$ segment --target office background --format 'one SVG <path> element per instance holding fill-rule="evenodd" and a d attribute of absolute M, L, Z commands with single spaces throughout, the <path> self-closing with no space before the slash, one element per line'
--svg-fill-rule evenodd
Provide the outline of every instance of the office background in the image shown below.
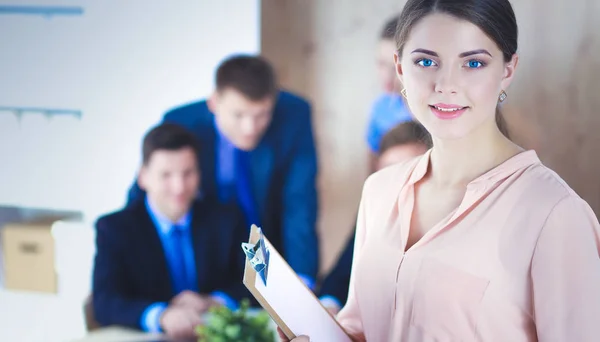
<path fill-rule="evenodd" d="M 323 273 L 328 270 L 351 232 L 362 184 L 368 172 L 365 133 L 370 106 L 379 91 L 376 80 L 374 51 L 382 24 L 402 8 L 404 0 L 306 0 L 149 1 L 0 0 L 0 6 L 31 5 L 78 8 L 83 12 L 53 15 L 0 12 L 0 223 L 50 212 L 79 214 L 80 219 L 53 227 L 59 287 L 56 294 L 0 290 L 0 340 L 39 341 L 65 341 L 85 335 L 81 303 L 89 291 L 93 241 L 92 223 L 99 214 L 121 207 L 139 164 L 139 143 L 143 134 L 170 106 L 207 96 L 212 88 L 214 68 L 223 57 L 236 52 L 260 52 L 274 64 L 282 85 L 307 97 L 312 103 L 320 166 L 319 186 L 321 206 L 319 224 Z M 503 109 L 513 139 L 527 148 L 535 148 L 543 162 L 558 172 L 599 214 L 600 210 L 600 153 L 594 149 L 600 145 L 600 84 L 600 1 L 512 0 L 520 27 L 520 66 Z"/>

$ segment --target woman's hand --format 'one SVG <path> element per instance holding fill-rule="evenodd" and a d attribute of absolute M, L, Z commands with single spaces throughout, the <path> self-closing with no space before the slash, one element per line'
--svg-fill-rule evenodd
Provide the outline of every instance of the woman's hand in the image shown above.
<path fill-rule="evenodd" d="M 310 342 L 310 341 L 309 337 L 305 336 L 299 336 L 291 340 L 286 337 L 282 330 L 278 327 L 277 330 L 281 342 Z"/>

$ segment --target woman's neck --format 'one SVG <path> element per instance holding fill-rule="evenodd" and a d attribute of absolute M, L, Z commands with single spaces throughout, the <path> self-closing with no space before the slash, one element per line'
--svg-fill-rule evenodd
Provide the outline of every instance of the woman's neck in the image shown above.
<path fill-rule="evenodd" d="M 503 135 L 494 124 L 493 128 L 481 127 L 464 138 L 451 140 L 435 139 L 430 159 L 429 179 L 440 187 L 446 187 L 465 186 L 472 181 L 523 150 Z"/>

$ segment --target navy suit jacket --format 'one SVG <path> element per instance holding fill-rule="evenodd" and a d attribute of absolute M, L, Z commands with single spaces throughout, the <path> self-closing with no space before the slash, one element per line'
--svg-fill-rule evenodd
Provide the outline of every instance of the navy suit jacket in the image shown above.
<path fill-rule="evenodd" d="M 317 161 L 312 129 L 310 104 L 303 99 L 293 94 L 281 91 L 275 104 L 271 123 L 259 144 L 250 154 L 253 191 L 264 233 L 277 250 L 282 254 L 296 273 L 316 279 L 319 262 L 319 250 L 316 229 L 317 210 L 318 206 L 316 186 Z M 209 110 L 206 100 L 189 104 L 173 109 L 164 116 L 164 121 L 179 124 L 193 132 L 201 144 L 200 161 L 202 198 L 218 198 L 217 167 L 217 149 L 218 135 L 214 122 L 214 114 Z M 129 194 L 129 203 L 143 199 L 143 193 L 135 182 Z"/>
<path fill-rule="evenodd" d="M 156 302 L 169 302 L 174 296 L 166 258 L 158 232 L 143 202 L 143 200 L 123 210 L 101 217 L 96 224 L 97 233 L 96 242 L 97 249 L 93 273 L 93 302 L 95 318 L 102 325 L 120 325 L 141 329 L 140 321 L 145 308 Z M 244 259 L 241 243 L 247 239 L 246 229 L 241 223 L 241 212 L 233 216 L 234 210 L 212 203 L 198 201 L 193 205 L 192 212 L 191 231 L 197 271 L 199 292 L 208 294 L 214 291 L 222 291 L 235 300 L 251 297 L 242 283 Z"/>
<path fill-rule="evenodd" d="M 341 306 L 345 305 L 348 296 L 354 247 L 355 236 L 354 233 L 347 243 L 335 266 L 326 277 L 323 281 L 320 291 L 320 296 L 331 296 L 335 298 L 340 302 Z"/>

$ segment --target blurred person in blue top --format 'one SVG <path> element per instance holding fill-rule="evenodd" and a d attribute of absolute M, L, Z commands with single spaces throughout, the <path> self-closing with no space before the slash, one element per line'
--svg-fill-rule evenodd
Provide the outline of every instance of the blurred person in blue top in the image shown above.
<path fill-rule="evenodd" d="M 393 57 L 396 49 L 394 38 L 398 21 L 398 15 L 388 21 L 381 32 L 378 46 L 377 61 L 377 73 L 383 93 L 377 99 L 372 106 L 371 113 L 369 119 L 367 133 L 367 141 L 370 151 L 370 160 L 371 172 L 375 167 L 381 139 L 388 131 L 398 124 L 404 122 L 414 120 L 400 93 L 401 86 L 396 75 Z"/>
<path fill-rule="evenodd" d="M 203 316 L 211 306 L 223 305 L 235 310 L 240 300 L 250 296 L 242 283 L 244 256 L 239 243 L 247 238 L 242 214 L 233 207 L 208 199 L 195 199 L 201 176 L 198 166 L 197 154 L 200 148 L 194 136 L 184 128 L 176 124 L 166 123 L 149 130 L 143 142 L 143 160 L 137 181 L 147 194 L 144 199 L 118 211 L 99 218 L 96 224 L 96 252 L 93 274 L 93 305 L 95 318 L 102 326 L 115 325 L 131 327 L 150 332 L 164 332 L 171 336 L 192 337 L 197 325 L 201 324 Z"/>
<path fill-rule="evenodd" d="M 223 60 L 216 72 L 214 93 L 207 99 L 183 105 L 171 110 L 165 114 L 164 121 L 180 124 L 192 132 L 203 146 L 200 156 L 200 167 L 202 176 L 199 196 L 237 205 L 244 214 L 246 227 L 255 224 L 262 228 L 266 236 L 299 276 L 312 288 L 318 271 L 319 253 L 316 229 L 317 209 L 317 192 L 316 187 L 317 161 L 311 122 L 311 108 L 308 102 L 299 96 L 279 89 L 274 71 L 269 62 L 260 56 L 236 55 Z M 134 183 L 129 195 L 129 204 L 144 199 L 144 192 Z"/>

